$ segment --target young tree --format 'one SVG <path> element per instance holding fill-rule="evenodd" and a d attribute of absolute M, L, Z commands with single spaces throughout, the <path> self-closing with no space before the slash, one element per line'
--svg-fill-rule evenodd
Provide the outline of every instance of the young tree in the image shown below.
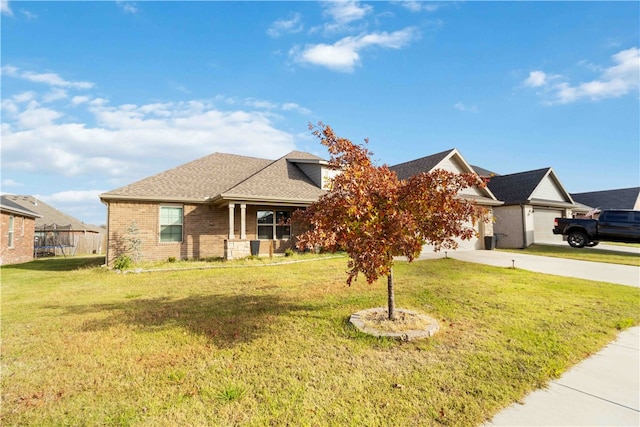
<path fill-rule="evenodd" d="M 476 174 L 458 174 L 441 170 L 419 174 L 407 180 L 399 180 L 396 174 L 385 165 L 376 167 L 371 160 L 372 153 L 363 146 L 355 145 L 348 139 L 337 137 L 329 126 L 320 123 L 309 127 L 331 154 L 330 167 L 342 171 L 332 181 L 329 191 L 307 209 L 296 213 L 296 219 L 308 225 L 307 231 L 298 236 L 297 247 L 301 249 L 321 247 L 330 251 L 345 250 L 350 257 L 347 283 L 350 284 L 362 272 L 369 284 L 383 276 L 387 276 L 388 292 L 388 318 L 395 321 L 395 305 L 393 275 L 394 256 L 406 256 L 410 263 L 419 255 L 424 244 L 433 244 L 436 250 L 458 247 L 454 238 L 470 239 L 475 233 L 474 226 L 485 210 L 458 195 L 466 187 L 486 185 Z"/>

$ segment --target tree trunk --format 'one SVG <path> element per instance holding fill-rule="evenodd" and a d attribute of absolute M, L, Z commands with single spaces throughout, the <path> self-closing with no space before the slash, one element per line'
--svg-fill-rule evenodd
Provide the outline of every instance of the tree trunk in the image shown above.
<path fill-rule="evenodd" d="M 395 298 L 394 294 L 393 273 L 393 266 L 389 272 L 388 279 L 388 319 L 393 321 L 396 320 L 395 309 Z"/>

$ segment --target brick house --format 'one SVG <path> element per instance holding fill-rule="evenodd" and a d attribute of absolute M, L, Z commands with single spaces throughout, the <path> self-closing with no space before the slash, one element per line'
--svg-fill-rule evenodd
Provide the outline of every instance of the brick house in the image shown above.
<path fill-rule="evenodd" d="M 36 257 L 46 255 L 74 255 L 103 254 L 106 246 L 106 229 L 102 227 L 85 223 L 32 196 L 26 195 L 4 195 L 5 198 L 22 207 L 39 215 L 35 222 L 34 252 Z"/>
<path fill-rule="evenodd" d="M 397 175 L 399 179 L 406 179 L 423 172 L 430 172 L 436 169 L 443 169 L 450 172 L 476 174 L 474 168 L 468 164 L 456 148 L 445 151 L 390 167 Z M 471 187 L 461 191 L 461 196 L 474 202 L 483 207 L 487 210 L 487 221 L 476 224 L 476 236 L 469 240 L 457 240 L 460 249 L 478 250 L 492 248 L 494 244 L 493 215 L 493 208 L 503 205 L 488 188 Z M 422 251 L 433 251 L 433 247 L 425 246 Z"/>
<path fill-rule="evenodd" d="M 34 242 L 35 220 L 40 217 L 37 213 L 30 211 L 2 196 L 0 199 L 0 228 L 1 232 L 0 255 L 0 265 L 23 263 L 33 260 L 34 254 Z"/>
<path fill-rule="evenodd" d="M 323 187 L 334 172 L 329 169 L 326 161 L 307 152 L 293 151 L 276 161 L 229 154 L 215 153 L 120 188 L 101 194 L 100 199 L 107 207 L 107 264 L 123 253 L 135 256 L 129 249 L 132 238 L 139 243 L 138 255 L 144 260 L 165 260 L 172 256 L 178 259 L 221 257 L 228 259 L 242 258 L 251 254 L 251 241 L 259 254 L 268 254 L 271 249 L 277 253 L 293 247 L 297 225 L 287 223 L 295 210 L 310 205 L 324 193 Z"/>

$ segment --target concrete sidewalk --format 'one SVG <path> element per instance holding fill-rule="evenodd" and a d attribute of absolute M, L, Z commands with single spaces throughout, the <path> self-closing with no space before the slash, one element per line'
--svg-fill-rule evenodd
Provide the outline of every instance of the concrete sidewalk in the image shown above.
<path fill-rule="evenodd" d="M 548 387 L 536 391 L 527 396 L 522 404 L 514 404 L 499 413 L 483 426 L 640 426 L 640 327 L 634 327 L 621 333 L 616 340 L 594 355 L 564 373 L 560 379 L 551 382 Z"/>
<path fill-rule="evenodd" d="M 548 387 L 535 391 L 526 397 L 523 404 L 514 404 L 497 414 L 486 426 L 640 426 L 640 327 L 634 327 L 619 334 L 618 338 L 595 355 L 585 360 L 568 371 L 559 379 L 550 383 Z M 446 256 L 460 260 L 508 268 L 513 267 L 537 272 L 640 287 L 640 267 L 590 262 L 496 251 L 449 251 Z M 443 258 L 445 253 L 424 254 L 420 259 Z"/>

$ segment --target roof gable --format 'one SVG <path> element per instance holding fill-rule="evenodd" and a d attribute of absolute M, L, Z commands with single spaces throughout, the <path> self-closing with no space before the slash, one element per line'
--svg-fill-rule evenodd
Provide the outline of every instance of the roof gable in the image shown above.
<path fill-rule="evenodd" d="M 498 199 L 503 201 L 507 204 L 528 203 L 535 199 L 540 200 L 573 204 L 571 197 L 562 186 L 559 180 L 551 168 L 544 168 L 535 170 L 506 175 L 500 175 L 491 177 L 488 183 L 488 187 Z"/>
<path fill-rule="evenodd" d="M 398 178 L 402 180 L 424 172 L 429 172 L 436 168 L 442 161 L 455 151 L 454 149 L 449 150 L 438 153 L 407 162 L 392 166 L 388 169 L 397 173 Z"/>
<path fill-rule="evenodd" d="M 462 156 L 457 149 L 452 149 L 390 167 L 390 170 L 395 171 L 399 179 L 406 179 L 424 172 L 430 172 L 436 169 L 442 169 L 450 172 L 459 173 L 468 173 L 477 175 L 476 171 L 470 166 Z M 464 189 L 461 194 L 471 197 L 489 199 L 493 201 L 497 200 L 489 188 L 480 188 L 475 186 Z"/>
<path fill-rule="evenodd" d="M 292 151 L 278 160 L 274 161 L 243 181 L 223 192 L 220 196 L 224 199 L 238 199 L 274 201 L 299 201 L 310 202 L 314 201 L 323 194 L 323 190 L 296 164 L 308 160 L 319 161 L 323 159 L 308 153 L 297 151 Z"/>

